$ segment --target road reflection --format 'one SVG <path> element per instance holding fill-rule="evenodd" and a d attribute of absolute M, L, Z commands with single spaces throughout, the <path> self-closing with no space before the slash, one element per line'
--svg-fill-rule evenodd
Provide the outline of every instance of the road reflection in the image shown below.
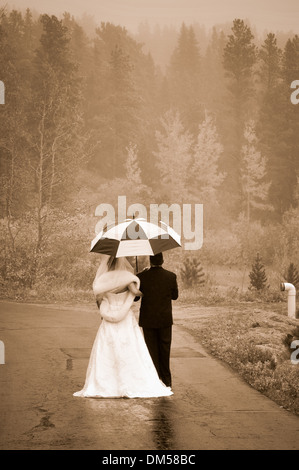
<path fill-rule="evenodd" d="M 157 400 L 153 405 L 153 418 L 151 419 L 152 423 L 152 438 L 155 445 L 155 450 L 169 450 L 176 449 L 176 438 L 174 428 L 175 403 L 169 398 L 164 397 Z"/>
<path fill-rule="evenodd" d="M 170 450 L 179 449 L 178 440 L 179 439 L 175 432 L 175 427 L 177 412 L 177 407 L 170 397 L 163 397 L 159 398 L 139 399 L 107 399 L 93 398 L 83 399 L 84 407 L 86 411 L 90 425 L 91 432 L 99 443 L 99 448 L 107 450 L 115 448 L 122 449 L 137 449 Z"/>

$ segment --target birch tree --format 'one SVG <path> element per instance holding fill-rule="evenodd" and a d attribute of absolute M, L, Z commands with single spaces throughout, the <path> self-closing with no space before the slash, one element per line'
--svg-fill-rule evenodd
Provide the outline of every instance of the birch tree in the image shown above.
<path fill-rule="evenodd" d="M 223 148 L 219 141 L 216 126 L 211 116 L 207 112 L 205 119 L 199 127 L 197 142 L 194 151 L 194 161 L 192 166 L 190 186 L 192 186 L 194 193 L 200 200 L 200 202 L 215 202 L 217 189 L 224 180 L 225 175 L 219 172 L 218 165 L 219 159 L 223 151 Z"/>
<path fill-rule="evenodd" d="M 26 193 L 28 182 L 28 171 L 26 158 L 28 147 L 26 132 L 26 108 L 30 94 L 29 90 L 28 69 L 28 64 L 20 60 L 20 56 L 25 53 L 23 41 L 24 27 L 21 14 L 15 11 L 7 15 L 4 10 L 0 8 L 0 62 L 1 78 L 5 84 L 5 105 L 0 106 L 0 215 L 4 220 L 3 231 L 4 245 L 2 251 L 1 273 L 4 279 L 8 279 L 13 271 L 13 267 L 18 264 L 16 259 L 19 255 L 16 241 L 21 229 L 23 213 L 28 203 L 28 198 Z"/>
<path fill-rule="evenodd" d="M 192 147 L 192 139 L 190 134 L 184 130 L 178 111 L 169 110 L 161 120 L 161 131 L 156 131 L 156 139 L 158 150 L 154 154 L 156 157 L 156 164 L 160 174 L 159 178 L 161 189 L 169 199 L 173 199 L 173 202 L 180 203 L 184 197 L 188 194 L 187 182 L 188 180 L 192 155 L 191 153 Z"/>
<path fill-rule="evenodd" d="M 32 282 L 34 282 L 37 270 L 38 262 L 46 237 L 46 227 L 53 205 L 61 204 L 66 201 L 68 192 L 74 189 L 74 178 L 78 169 L 78 163 L 82 156 L 83 150 L 80 135 L 81 119 L 79 103 L 80 101 L 79 84 L 76 78 L 76 68 L 69 58 L 69 54 L 67 28 L 54 16 L 42 15 L 41 20 L 43 31 L 40 41 L 40 45 L 36 52 L 33 82 L 33 95 L 34 103 L 30 110 L 30 121 L 29 132 L 32 151 L 30 155 L 30 167 L 34 176 L 34 206 L 37 233 L 34 251 L 32 258 Z"/>

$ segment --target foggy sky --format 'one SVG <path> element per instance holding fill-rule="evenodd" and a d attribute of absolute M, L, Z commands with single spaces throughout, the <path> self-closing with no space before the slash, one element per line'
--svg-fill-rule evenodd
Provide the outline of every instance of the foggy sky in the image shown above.
<path fill-rule="evenodd" d="M 43 13 L 59 15 L 66 10 L 76 17 L 80 17 L 84 13 L 94 16 L 95 22 L 107 21 L 124 26 L 132 32 L 136 32 L 140 22 L 147 21 L 150 26 L 159 25 L 167 25 L 180 26 L 184 20 L 187 25 L 196 22 L 205 25 L 208 29 L 218 23 L 230 22 L 236 18 L 249 19 L 252 26 L 261 32 L 265 30 L 278 31 L 291 31 L 298 32 L 299 28 L 298 22 L 299 18 L 299 0 L 9 0 L 5 1 L 0 0 L 0 5 L 6 5 L 20 9 L 31 8 Z"/>

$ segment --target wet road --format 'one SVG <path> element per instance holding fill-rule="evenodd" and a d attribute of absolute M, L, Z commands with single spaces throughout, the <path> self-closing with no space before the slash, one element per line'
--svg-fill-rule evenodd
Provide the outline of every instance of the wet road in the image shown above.
<path fill-rule="evenodd" d="M 80 390 L 84 382 L 89 355 L 99 324 L 99 317 L 93 306 L 47 306 L 0 302 L 0 339 L 5 343 L 6 363 L 0 366 L 0 449 L 37 449 L 166 450 L 249 449 L 299 449 L 299 419 L 281 408 L 251 388 L 241 380 L 227 367 L 208 355 L 190 335 L 178 327 L 174 326 L 171 365 L 173 373 L 174 393 L 172 397 L 148 399 L 86 399 L 72 396 L 73 392 Z M 175 307 L 174 318 L 179 310 Z"/>

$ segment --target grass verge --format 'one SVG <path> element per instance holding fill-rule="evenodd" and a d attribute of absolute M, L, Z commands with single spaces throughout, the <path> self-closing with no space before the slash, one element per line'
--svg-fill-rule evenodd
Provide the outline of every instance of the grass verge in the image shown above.
<path fill-rule="evenodd" d="M 290 348 L 292 341 L 299 340 L 299 320 L 291 319 L 281 312 L 281 306 L 276 305 L 276 311 L 270 306 L 264 306 L 243 304 L 243 306 L 208 308 L 195 309 L 193 313 L 186 318 L 180 316 L 176 322 L 184 327 L 193 334 L 210 353 L 228 364 L 251 386 L 291 412 L 299 415 L 299 359 L 296 365 L 291 362 L 291 355 L 295 350 Z M 299 349 L 297 357 L 299 358 Z"/>

